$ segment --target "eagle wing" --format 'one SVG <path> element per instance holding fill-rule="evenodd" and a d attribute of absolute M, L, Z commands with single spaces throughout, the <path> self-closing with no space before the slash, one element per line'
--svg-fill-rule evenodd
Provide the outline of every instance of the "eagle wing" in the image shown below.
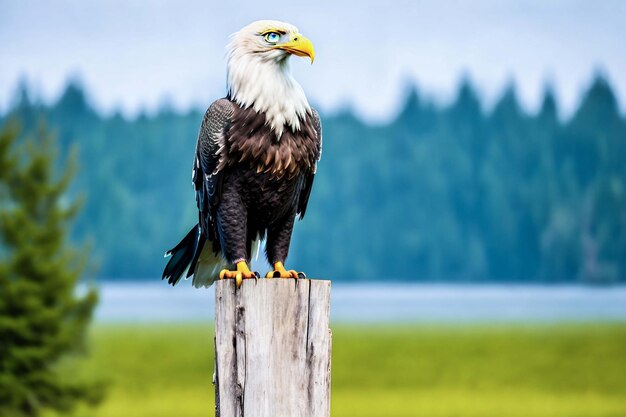
<path fill-rule="evenodd" d="M 214 212 L 220 200 L 221 196 L 222 172 L 226 154 L 226 136 L 234 111 L 234 106 L 228 99 L 220 99 L 211 104 L 206 112 L 202 122 L 198 137 L 192 173 L 192 180 L 194 185 L 199 213 L 199 223 L 203 235 L 214 241 Z"/>
<path fill-rule="evenodd" d="M 317 146 L 317 153 L 315 163 L 311 170 L 305 174 L 303 186 L 301 190 L 298 202 L 297 214 L 301 220 L 304 217 L 308 203 L 317 167 L 317 162 L 320 160 L 322 151 L 322 130 L 321 121 L 318 113 L 315 109 L 311 109 L 312 113 L 311 121 L 316 134 Z"/>

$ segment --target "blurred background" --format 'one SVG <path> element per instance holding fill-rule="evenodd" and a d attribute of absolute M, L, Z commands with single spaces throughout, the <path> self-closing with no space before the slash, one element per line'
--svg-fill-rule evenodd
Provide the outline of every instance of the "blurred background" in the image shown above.
<path fill-rule="evenodd" d="M 255 19 L 280 19 L 294 24 L 316 45 L 315 65 L 292 58 L 292 71 L 323 118 L 324 148 L 306 218 L 296 226 L 288 262 L 311 277 L 333 279 L 333 416 L 626 416 L 626 286 L 626 54 L 626 3 L 619 1 L 345 1 L 332 4 L 192 1 L 0 1 L 0 125 L 14 154 L 0 155 L 0 211 L 0 233 L 0 311 L 6 316 L 37 315 L 41 308 L 23 309 L 24 298 L 10 291 L 16 281 L 51 287 L 52 274 L 45 262 L 67 248 L 78 250 L 81 267 L 63 284 L 65 301 L 85 300 L 83 331 L 94 314 L 86 346 L 90 356 L 79 365 L 52 354 L 50 364 L 62 360 L 61 374 L 100 379 L 106 387 L 99 408 L 80 406 L 76 415 L 119 416 L 212 415 L 212 344 L 213 290 L 193 290 L 187 282 L 173 289 L 158 280 L 165 263 L 161 256 L 197 222 L 196 205 L 189 174 L 200 121 L 210 102 L 225 95 L 225 48 L 229 35 Z M 21 193 L 29 171 L 8 175 L 22 161 L 41 160 L 49 158 L 45 179 L 68 178 L 59 190 L 45 195 L 36 180 L 27 194 L 60 208 L 68 219 L 53 227 L 57 241 L 25 267 L 20 256 L 40 246 L 14 237 L 26 229 L 20 213 L 37 213 L 36 205 Z M 0 365 L 0 388 L 21 384 L 20 373 Z M 39 224 L 45 232 L 53 220 L 43 219 Z M 255 267 L 263 274 L 269 267 L 261 261 Z M 48 407 L 65 416 L 68 407 Z"/>

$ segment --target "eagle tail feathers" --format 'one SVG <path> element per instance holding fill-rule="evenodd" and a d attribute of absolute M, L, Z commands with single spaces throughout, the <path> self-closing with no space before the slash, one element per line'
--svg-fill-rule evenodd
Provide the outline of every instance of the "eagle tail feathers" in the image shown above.
<path fill-rule="evenodd" d="M 167 279 L 169 284 L 173 286 L 177 284 L 183 276 L 187 279 L 193 275 L 192 283 L 195 288 L 209 287 L 215 282 L 221 269 L 227 268 L 230 265 L 220 253 L 214 253 L 210 244 L 206 244 L 207 240 L 206 236 L 202 233 L 199 225 L 195 225 L 188 233 L 176 246 L 165 253 L 165 256 L 172 256 L 165 268 L 162 279 Z M 260 234 L 252 241 L 251 248 L 251 257 L 254 263 L 258 260 L 258 256 L 262 249 L 264 242 L 264 236 Z"/>
<path fill-rule="evenodd" d="M 176 285 L 181 278 L 187 271 L 193 258 L 197 243 L 199 228 L 196 226 L 190 230 L 190 231 L 176 246 L 165 253 L 165 256 L 172 256 L 171 257 L 164 270 L 162 279 L 167 279 L 169 284 L 173 286 Z"/>
<path fill-rule="evenodd" d="M 193 279 L 192 283 L 194 287 L 199 288 L 204 287 L 208 288 L 217 278 L 220 271 L 228 266 L 228 263 L 221 254 L 217 254 L 212 251 L 209 245 L 205 245 L 199 254 L 199 256 L 193 270 Z"/>
<path fill-rule="evenodd" d="M 173 286 L 177 284 L 183 276 L 187 279 L 193 275 L 193 285 L 197 287 L 205 286 L 206 287 L 210 286 L 215 279 L 216 273 L 226 263 L 221 256 L 214 254 L 209 245 L 206 245 L 206 237 L 202 232 L 200 226 L 196 224 L 188 233 L 176 246 L 165 253 L 165 256 L 172 256 L 165 268 L 163 274 L 162 279 L 167 279 L 169 284 Z"/>

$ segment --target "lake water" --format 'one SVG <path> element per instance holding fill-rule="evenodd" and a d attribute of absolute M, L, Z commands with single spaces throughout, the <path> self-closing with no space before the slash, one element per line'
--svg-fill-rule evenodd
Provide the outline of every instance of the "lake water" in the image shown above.
<path fill-rule="evenodd" d="M 382 284 L 346 284 L 334 283 L 331 292 L 331 320 L 336 323 L 478 323 L 482 322 L 503 323 L 511 322 L 528 323 L 547 322 L 626 321 L 626 286 L 602 287 L 570 286 L 407 284 L 390 283 Z M 208 322 L 214 318 L 214 289 L 194 289 L 187 283 L 173 288 L 162 282 L 151 282 L 103 283 L 100 288 L 100 303 L 96 312 L 96 321 L 102 323 L 129 323 Z"/>

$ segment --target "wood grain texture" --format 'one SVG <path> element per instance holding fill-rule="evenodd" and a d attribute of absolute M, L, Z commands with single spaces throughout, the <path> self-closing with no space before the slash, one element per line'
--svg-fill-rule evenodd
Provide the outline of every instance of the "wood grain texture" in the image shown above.
<path fill-rule="evenodd" d="M 244 280 L 240 289 L 235 289 L 234 280 L 218 281 L 216 287 L 216 328 L 215 345 L 216 417 L 330 417 L 331 333 L 329 327 L 330 299 L 330 281 L 279 279 Z"/>

